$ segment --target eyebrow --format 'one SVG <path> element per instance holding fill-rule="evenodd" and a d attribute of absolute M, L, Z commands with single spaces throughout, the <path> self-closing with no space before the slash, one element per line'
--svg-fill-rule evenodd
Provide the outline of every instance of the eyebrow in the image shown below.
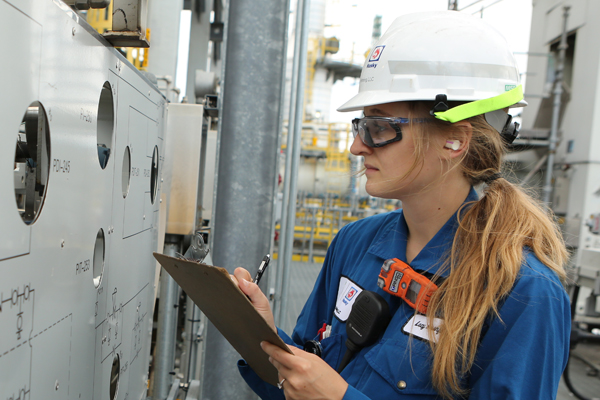
<path fill-rule="evenodd" d="M 382 116 L 392 117 L 392 115 L 378 108 L 373 108 L 369 110 L 370 112 L 368 113 L 372 115 L 369 116 L 371 116 L 375 115 Z M 365 112 L 363 110 L 363 115 L 365 115 L 366 116 Z"/>

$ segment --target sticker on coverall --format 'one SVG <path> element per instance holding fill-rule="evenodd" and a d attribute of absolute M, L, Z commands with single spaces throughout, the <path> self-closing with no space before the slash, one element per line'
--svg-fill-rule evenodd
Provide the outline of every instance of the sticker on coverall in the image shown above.
<path fill-rule="evenodd" d="M 345 322 L 348 318 L 354 302 L 356 298 L 363 291 L 360 287 L 349 279 L 345 277 L 341 277 L 339 284 L 336 305 L 334 312 L 334 314 L 340 321 Z"/>

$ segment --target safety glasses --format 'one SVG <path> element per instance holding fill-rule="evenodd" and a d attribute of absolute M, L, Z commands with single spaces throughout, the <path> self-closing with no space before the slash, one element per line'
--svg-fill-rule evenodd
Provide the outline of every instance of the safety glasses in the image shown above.
<path fill-rule="evenodd" d="M 430 121 L 430 119 L 420 118 L 416 119 L 402 118 L 376 117 L 365 117 L 352 119 L 352 126 L 353 136 L 359 135 L 363 143 L 368 146 L 374 148 L 381 147 L 394 142 L 402 140 L 402 131 L 401 126 L 407 124 L 412 121 L 414 123 L 422 123 Z"/>

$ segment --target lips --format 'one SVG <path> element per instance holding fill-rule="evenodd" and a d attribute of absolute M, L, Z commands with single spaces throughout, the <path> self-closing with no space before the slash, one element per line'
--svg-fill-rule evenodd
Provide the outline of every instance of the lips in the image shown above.
<path fill-rule="evenodd" d="M 380 170 L 374 166 L 370 164 L 366 164 L 365 162 L 364 166 L 366 169 L 365 173 L 367 174 L 375 172 Z"/>

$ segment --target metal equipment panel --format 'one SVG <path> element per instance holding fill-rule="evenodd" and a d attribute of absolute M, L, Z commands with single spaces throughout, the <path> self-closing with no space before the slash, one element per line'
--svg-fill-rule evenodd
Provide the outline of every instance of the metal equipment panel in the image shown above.
<path fill-rule="evenodd" d="M 4 77 L 3 82 L 3 93 L 10 93 L 10 101 L 4 101 L 0 111 L 0 122 L 13 133 L 11 137 L 15 142 L 5 146 L 0 146 L 0 181 L 8 183 L 5 190 L 0 191 L 0 219 L 4 228 L 0 230 L 0 260 L 28 253 L 29 249 L 31 229 L 25 224 L 16 211 L 15 195 L 10 188 L 24 180 L 23 174 L 17 182 L 13 182 L 15 174 L 14 170 L 15 146 L 17 135 L 24 111 L 30 103 L 38 98 L 39 90 L 40 59 L 42 32 L 42 26 L 37 22 L 7 3 L 0 2 L 0 37 L 11 37 L 3 51 L 6 56 L 19 53 L 19 57 L 11 57 L 10 62 L 0 62 L 0 76 Z M 20 26 L 19 35 L 12 34 L 10 27 L 14 25 Z"/>
<path fill-rule="evenodd" d="M 10 56 L 10 62 L 0 62 L 0 74 L 4 77 L 0 113 L 0 253 L 0 399 L 83 399 L 92 400 L 141 399 L 146 398 L 155 285 L 155 264 L 151 252 L 157 250 L 158 216 L 164 148 L 163 137 L 166 103 L 159 91 L 63 2 L 38 0 L 0 0 L 0 53 Z M 125 149 L 132 146 L 129 166 L 123 170 Z M 131 179 L 127 197 L 123 196 L 123 176 Z"/>
<path fill-rule="evenodd" d="M 146 194 L 150 189 L 150 178 L 143 171 L 150 169 L 149 161 L 146 166 L 146 155 L 147 137 L 138 135 L 131 135 L 130 132 L 146 132 L 148 127 L 149 118 L 133 107 L 129 107 L 128 118 L 128 144 L 125 150 L 122 169 L 122 179 L 130 181 L 128 185 L 123 184 L 124 210 L 124 224 L 123 237 L 128 237 L 138 233 L 144 230 L 144 207 L 146 200 Z M 129 156 L 129 168 L 127 167 L 125 159 Z"/>
<path fill-rule="evenodd" d="M 35 19 L 40 18 L 40 14 L 38 10 L 37 15 L 36 14 L 36 9 L 35 0 L 3 0 L 7 3 L 11 5 L 15 8 L 22 11 L 26 15 Z"/>

